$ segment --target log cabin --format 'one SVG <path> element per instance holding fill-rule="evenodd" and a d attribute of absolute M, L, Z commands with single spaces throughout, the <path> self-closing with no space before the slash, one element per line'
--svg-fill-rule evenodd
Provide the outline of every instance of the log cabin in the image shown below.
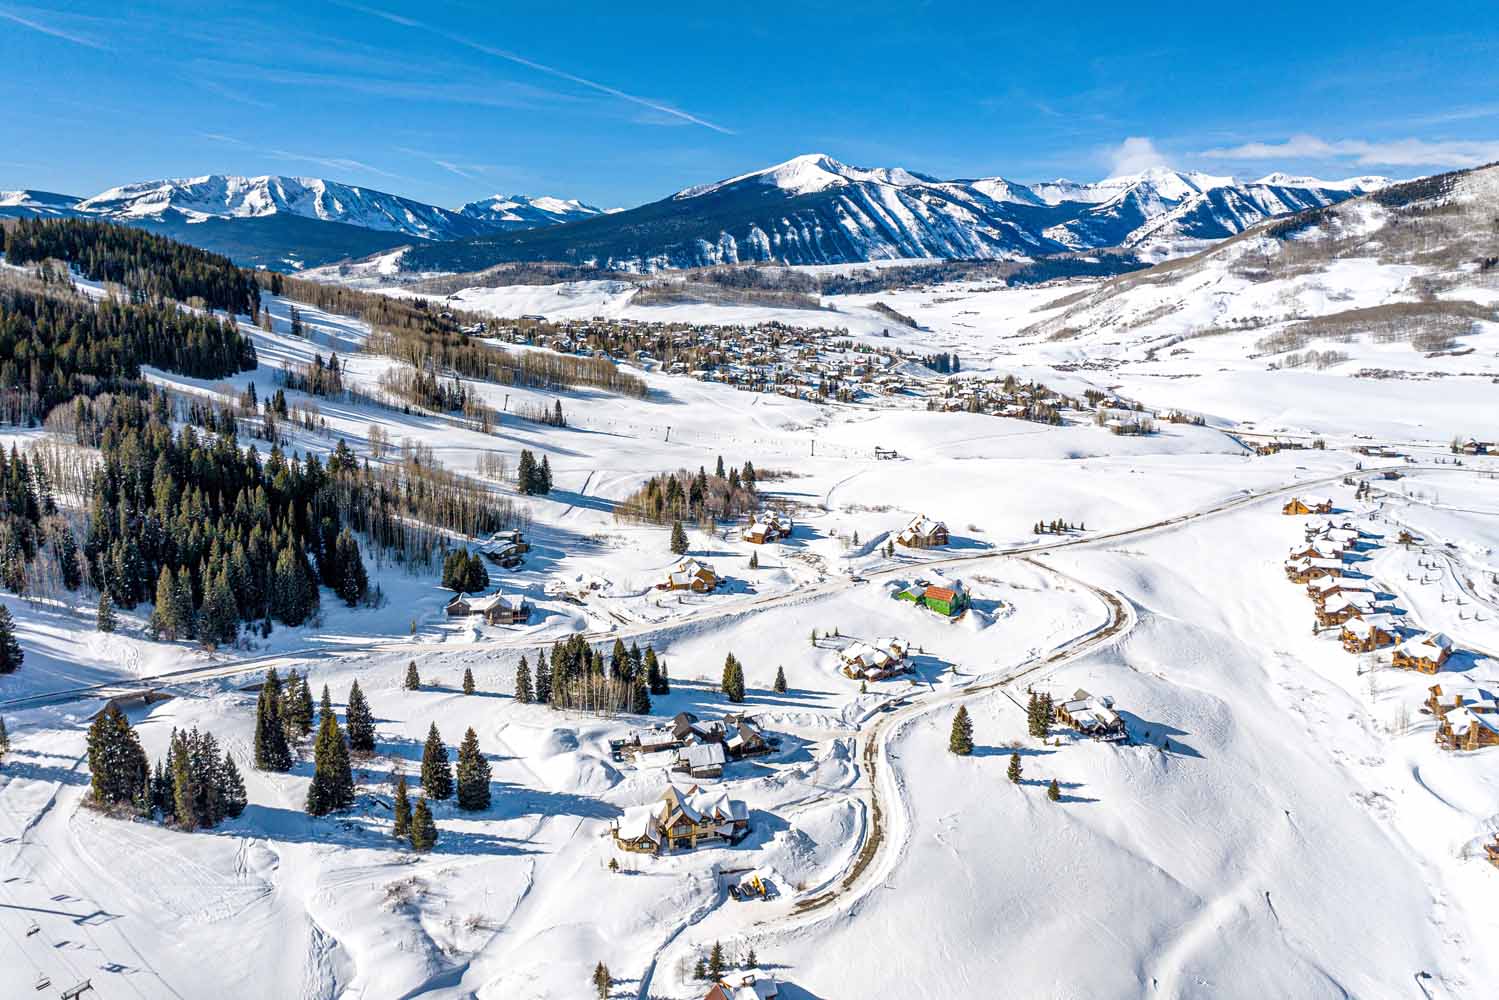
<path fill-rule="evenodd" d="M 1351 620 L 1344 625 L 1339 636 L 1341 644 L 1346 651 L 1356 654 L 1369 653 L 1393 644 L 1396 639 L 1388 616 L 1381 615 Z"/>
<path fill-rule="evenodd" d="M 922 549 L 946 546 L 950 540 L 949 531 L 944 522 L 931 520 L 924 515 L 917 515 L 896 537 L 896 542 L 905 547 Z"/>
<path fill-rule="evenodd" d="M 482 597 L 474 597 L 461 594 L 457 595 L 444 607 L 448 617 L 481 615 L 487 624 L 496 625 L 525 624 L 529 619 L 531 607 L 523 597 L 514 597 L 498 593 Z"/>
<path fill-rule="evenodd" d="M 754 518 L 741 533 L 741 538 L 753 544 L 764 544 L 778 541 L 791 536 L 794 525 L 790 516 L 777 511 L 767 511 Z"/>
<path fill-rule="evenodd" d="M 1096 740 L 1112 742 L 1127 739 L 1127 733 L 1124 721 L 1115 709 L 1113 699 L 1107 696 L 1094 696 L 1082 689 L 1077 689 L 1070 698 L 1056 706 L 1056 714 L 1059 721 L 1075 730 Z"/>
<path fill-rule="evenodd" d="M 1414 670 L 1429 674 L 1434 674 L 1440 671 L 1447 661 L 1452 651 L 1452 642 L 1450 638 L 1441 633 L 1432 633 L 1419 636 L 1414 636 L 1403 641 L 1392 653 L 1392 665 L 1398 668 Z"/>
<path fill-rule="evenodd" d="M 1436 743 L 1445 749 L 1470 751 L 1490 746 L 1499 746 L 1499 703 L 1492 695 L 1474 687 L 1465 694 L 1459 691 L 1445 696 L 1441 685 L 1433 685 L 1426 706 L 1437 720 Z"/>
<path fill-rule="evenodd" d="M 1349 592 L 1334 595 L 1326 599 L 1315 614 L 1318 625 L 1325 628 L 1343 624 L 1357 618 L 1365 618 L 1374 613 L 1374 596 L 1366 592 Z"/>
<path fill-rule="evenodd" d="M 781 996 L 775 976 L 766 973 L 745 972 L 730 974 L 713 986 L 703 1000 L 776 1000 Z"/>
<path fill-rule="evenodd" d="M 696 593 L 705 593 L 713 591 L 721 583 L 711 564 L 689 557 L 677 563 L 669 572 L 666 581 L 657 585 L 657 589 L 670 591 L 687 590 Z"/>
<path fill-rule="evenodd" d="M 1302 559 L 1287 564 L 1286 571 L 1288 578 L 1297 583 L 1306 583 L 1326 577 L 1341 577 L 1344 572 L 1344 565 L 1340 560 L 1324 559 Z"/>
<path fill-rule="evenodd" d="M 1317 608 L 1322 609 L 1328 599 L 1336 595 L 1368 594 L 1372 599 L 1375 592 L 1368 582 L 1340 577 L 1322 577 L 1308 582 L 1308 593 Z"/>
<path fill-rule="evenodd" d="M 1308 515 L 1312 513 L 1312 509 L 1298 497 L 1294 497 L 1282 507 L 1282 514 L 1289 516 L 1297 516 Z"/>

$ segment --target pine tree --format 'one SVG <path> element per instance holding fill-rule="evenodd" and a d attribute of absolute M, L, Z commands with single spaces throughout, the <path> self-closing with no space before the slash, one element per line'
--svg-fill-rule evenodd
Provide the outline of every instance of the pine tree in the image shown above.
<path fill-rule="evenodd" d="M 0 761 L 2 761 L 9 750 L 10 744 L 8 735 L 4 721 L 3 716 L 0 716 Z"/>
<path fill-rule="evenodd" d="M 465 695 L 473 695 L 475 692 L 475 684 L 471 668 L 466 667 L 462 679 L 462 690 Z"/>
<path fill-rule="evenodd" d="M 707 976 L 707 971 L 705 962 L 700 956 L 696 962 L 694 970 L 695 978 L 699 980 L 706 980 Z"/>
<path fill-rule="evenodd" d="M 670 694 L 670 682 L 667 664 L 664 658 L 659 661 L 659 673 L 661 685 L 661 694 Z"/>
<path fill-rule="evenodd" d="M 330 712 L 323 715 L 316 740 L 314 754 L 314 773 L 306 796 L 306 811 L 312 816 L 320 816 L 353 806 L 355 794 L 348 750 L 335 715 Z"/>
<path fill-rule="evenodd" d="M 304 677 L 294 669 L 289 672 L 284 688 L 284 694 L 281 700 L 281 711 L 282 721 L 288 743 L 294 743 L 310 733 L 313 725 L 314 715 L 314 707 L 310 690 Z"/>
<path fill-rule="evenodd" d="M 435 722 L 430 725 L 429 733 L 424 746 L 421 770 L 421 786 L 429 797 L 440 802 L 451 797 L 453 793 L 453 777 L 449 757 Z"/>
<path fill-rule="evenodd" d="M 321 691 L 319 707 L 319 725 L 322 719 L 335 715 L 331 700 L 330 692 L 326 682 Z"/>
<path fill-rule="evenodd" d="M 593 972 L 592 981 L 599 1000 L 607 1000 L 612 982 L 612 977 L 608 968 L 601 960 Z"/>
<path fill-rule="evenodd" d="M 87 741 L 93 803 L 105 809 L 133 803 L 143 810 L 149 803 L 149 775 L 147 759 L 136 735 L 122 711 L 111 701 L 90 726 Z"/>
<path fill-rule="evenodd" d="M 1048 787 L 1047 795 L 1048 799 L 1054 802 L 1060 801 L 1061 796 L 1060 788 L 1056 779 L 1052 779 Z"/>
<path fill-rule="evenodd" d="M 1009 780 L 1013 783 L 1020 784 L 1022 776 L 1022 770 L 1020 757 L 1018 753 L 1012 753 L 1011 755 L 1007 773 Z"/>
<path fill-rule="evenodd" d="M 274 669 L 268 671 L 258 697 L 254 749 L 254 764 L 257 769 L 278 772 L 285 772 L 291 769 L 292 759 L 282 720 L 282 697 L 281 684 Z"/>
<path fill-rule="evenodd" d="M 394 778 L 393 836 L 400 839 L 409 839 L 412 815 L 408 796 L 406 779 L 404 774 L 396 774 Z"/>
<path fill-rule="evenodd" d="M 534 702 L 541 704 L 550 704 L 552 691 L 551 670 L 546 657 L 540 655 L 536 666 Z"/>
<path fill-rule="evenodd" d="M 177 731 L 172 738 L 172 748 L 170 756 L 173 809 L 176 824 L 183 830 L 191 831 L 204 824 L 208 817 L 200 816 L 197 806 L 199 789 L 186 734 Z"/>
<path fill-rule="evenodd" d="M 222 780 L 222 803 L 224 817 L 236 818 L 242 814 L 248 803 L 247 792 L 242 776 L 232 756 L 226 750 L 221 770 Z"/>
<path fill-rule="evenodd" d="M 531 704 L 534 699 L 530 670 L 526 659 L 523 655 L 517 667 L 515 682 L 515 700 L 522 704 Z"/>
<path fill-rule="evenodd" d="M 965 756 L 971 754 L 974 748 L 973 737 L 973 727 L 965 706 L 961 705 L 954 716 L 950 736 L 949 749 L 952 754 Z"/>
<path fill-rule="evenodd" d="M 420 680 L 415 661 L 411 660 L 408 664 L 404 682 L 404 686 L 406 690 L 416 691 L 420 688 Z"/>
<path fill-rule="evenodd" d="M 652 705 L 647 684 L 643 677 L 637 677 L 633 686 L 631 707 L 630 711 L 635 714 L 650 714 Z"/>
<path fill-rule="evenodd" d="M 749 562 L 749 569 L 759 569 L 758 551 L 752 553 Z"/>
<path fill-rule="evenodd" d="M 630 680 L 629 661 L 628 652 L 621 639 L 617 638 L 611 652 L 609 667 L 609 678 L 616 681 Z"/>
<path fill-rule="evenodd" d="M 0 604 L 0 674 L 14 673 L 21 665 L 24 659 L 24 652 L 15 636 L 14 622 L 7 606 Z"/>
<path fill-rule="evenodd" d="M 544 495 L 550 493 L 553 484 L 552 473 L 548 457 L 543 456 L 538 474 L 539 488 L 538 492 Z"/>
<path fill-rule="evenodd" d="M 99 632 L 112 633 L 117 629 L 117 617 L 112 599 L 108 590 L 104 589 L 100 593 L 97 609 L 96 620 L 96 628 Z"/>
<path fill-rule="evenodd" d="M 429 852 L 435 845 L 439 836 L 426 798 L 422 797 L 418 801 L 412 814 L 409 833 L 409 839 L 412 849 L 419 852 Z"/>
<path fill-rule="evenodd" d="M 239 626 L 239 615 L 237 605 L 226 573 L 221 571 L 206 591 L 199 623 L 199 637 L 204 646 L 211 649 L 232 644 L 238 636 Z"/>
<path fill-rule="evenodd" d="M 376 748 L 375 735 L 375 725 L 373 716 L 356 678 L 351 685 L 346 708 L 347 733 L 350 751 L 356 754 L 373 754 Z"/>
<path fill-rule="evenodd" d="M 346 526 L 337 538 L 335 560 L 338 570 L 338 576 L 334 590 L 347 606 L 354 607 L 365 598 L 368 590 L 368 579 L 358 544 Z"/>
<path fill-rule="evenodd" d="M 726 657 L 720 688 L 722 692 L 731 703 L 742 703 L 745 699 L 744 676 L 742 666 L 731 651 Z"/>
<path fill-rule="evenodd" d="M 648 646 L 643 656 L 643 668 L 649 693 L 653 695 L 659 695 L 664 693 L 662 688 L 660 666 L 655 652 L 652 646 Z"/>
<path fill-rule="evenodd" d="M 722 947 L 720 941 L 715 941 L 708 962 L 708 971 L 711 979 L 716 982 L 720 980 L 725 970 L 725 961 Z"/>
<path fill-rule="evenodd" d="M 787 692 L 788 688 L 783 666 L 778 666 L 777 673 L 773 685 L 773 692 L 783 694 Z"/>
<path fill-rule="evenodd" d="M 517 488 L 520 493 L 530 495 L 536 493 L 536 467 L 534 457 L 528 449 L 522 449 L 518 462 L 517 473 Z"/>
<path fill-rule="evenodd" d="M 1055 708 L 1051 694 L 1049 692 L 1042 695 L 1040 702 L 1040 716 L 1043 725 L 1043 729 L 1040 735 L 1044 737 L 1049 729 L 1056 721 Z"/>
<path fill-rule="evenodd" d="M 758 966 L 758 958 L 755 950 L 753 946 L 750 946 L 746 959 L 746 966 L 750 968 L 754 968 Z"/>
<path fill-rule="evenodd" d="M 460 745 L 457 763 L 457 803 L 460 809 L 467 811 L 481 811 L 489 808 L 491 800 L 490 784 L 491 776 L 491 767 L 480 751 L 476 732 L 471 726 L 467 731 Z"/>
<path fill-rule="evenodd" d="M 675 520 L 671 529 L 670 546 L 671 552 L 677 555 L 684 555 L 689 549 L 687 536 L 680 520 Z"/>

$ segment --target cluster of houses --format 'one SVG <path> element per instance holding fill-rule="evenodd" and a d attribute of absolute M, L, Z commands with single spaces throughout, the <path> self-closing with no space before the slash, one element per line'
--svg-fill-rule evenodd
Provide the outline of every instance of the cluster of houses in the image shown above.
<path fill-rule="evenodd" d="M 530 551 L 530 545 L 525 540 L 522 532 L 518 528 L 494 533 L 479 549 L 490 562 L 505 569 L 513 569 L 519 567 L 524 561 L 524 554 Z"/>
<path fill-rule="evenodd" d="M 1061 412 L 1065 409 L 1084 410 L 1088 407 L 1084 401 L 1065 396 L 1038 382 L 1019 382 L 1012 375 L 1001 379 L 967 378 L 950 383 L 942 399 L 929 401 L 929 409 L 950 412 L 981 413 L 1050 424 L 1061 423 Z"/>
<path fill-rule="evenodd" d="M 754 544 L 763 544 L 776 542 L 791 536 L 794 526 L 793 518 L 787 513 L 774 510 L 767 510 L 756 515 L 741 532 L 741 539 Z"/>
<path fill-rule="evenodd" d="M 912 585 L 899 590 L 894 595 L 896 600 L 910 602 L 949 618 L 959 616 L 970 606 L 970 596 L 960 579 L 935 584 L 920 579 Z"/>
<path fill-rule="evenodd" d="M 1096 696 L 1083 689 L 1076 689 L 1070 698 L 1055 705 L 1057 720 L 1079 733 L 1095 740 L 1106 742 L 1119 742 L 1127 739 L 1127 729 L 1124 721 L 1115 708 L 1113 699 L 1109 696 Z"/>
<path fill-rule="evenodd" d="M 694 849 L 702 843 L 738 843 L 750 830 L 748 809 L 744 801 L 731 798 L 721 789 L 705 791 L 695 784 L 684 789 L 669 783 L 656 802 L 627 808 L 612 824 L 610 832 L 618 849 L 635 853 L 661 854 L 684 848 Z"/>
<path fill-rule="evenodd" d="M 709 593 L 716 589 L 721 582 L 712 565 L 696 558 L 686 558 L 674 565 L 668 572 L 664 581 L 656 585 L 658 590 L 675 591 L 687 590 L 696 593 Z"/>
<path fill-rule="evenodd" d="M 528 623 L 533 607 L 520 595 L 510 595 L 497 592 L 486 596 L 456 595 L 445 606 L 446 616 L 451 617 L 481 616 L 485 623 L 491 625 L 512 625 Z"/>
<path fill-rule="evenodd" d="M 1304 584 L 1314 607 L 1315 629 L 1337 629 L 1341 646 L 1352 654 L 1368 654 L 1390 647 L 1392 666 L 1429 674 L 1439 673 L 1454 649 L 1450 638 L 1440 633 L 1427 633 L 1409 626 L 1399 612 L 1386 604 L 1374 581 L 1354 572 L 1352 561 L 1361 553 L 1379 547 L 1375 538 L 1347 521 L 1339 522 L 1330 519 L 1308 526 L 1304 542 L 1292 549 L 1284 568 L 1290 582 Z"/>
<path fill-rule="evenodd" d="M 885 636 L 876 638 L 871 642 L 854 640 L 838 652 L 843 672 L 849 679 L 864 680 L 882 680 L 908 672 L 912 669 L 908 659 L 910 643 L 902 638 Z"/>
<path fill-rule="evenodd" d="M 946 524 L 939 520 L 931 519 L 922 514 L 918 514 L 895 536 L 895 542 L 907 548 L 924 549 L 947 546 L 950 541 L 950 535 Z"/>
<path fill-rule="evenodd" d="M 741 714 L 728 714 L 721 720 L 702 720 L 692 713 L 680 712 L 667 725 L 633 731 L 627 739 L 610 744 L 616 759 L 633 758 L 639 769 L 658 768 L 687 774 L 693 778 L 718 778 L 730 759 L 741 759 L 771 752 L 776 746 L 752 716 Z"/>

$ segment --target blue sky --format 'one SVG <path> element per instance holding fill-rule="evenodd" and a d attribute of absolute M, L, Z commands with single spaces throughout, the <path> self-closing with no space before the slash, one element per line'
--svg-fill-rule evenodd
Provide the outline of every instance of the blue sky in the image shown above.
<path fill-rule="evenodd" d="M 815 150 L 858 165 L 901 166 L 939 176 L 1090 179 L 1158 164 L 1254 177 L 1277 169 L 1337 176 L 1371 173 L 1408 176 L 1499 159 L 1499 30 L 1491 3 L 1326 5 L 1037 5 L 898 3 L 764 5 L 396 2 L 212 4 L 0 1 L 0 189 L 27 187 L 84 195 L 127 181 L 215 172 L 322 175 L 450 206 L 494 192 L 545 193 L 625 207 Z"/>

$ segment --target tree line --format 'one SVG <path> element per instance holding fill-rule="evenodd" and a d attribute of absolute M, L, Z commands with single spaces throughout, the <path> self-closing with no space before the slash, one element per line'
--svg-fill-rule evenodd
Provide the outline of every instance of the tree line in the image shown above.
<path fill-rule="evenodd" d="M 205 307 L 254 317 L 260 307 L 260 288 L 236 265 L 226 257 L 137 228 L 101 221 L 77 219 L 22 219 L 5 228 L 3 248 L 8 262 L 18 265 L 56 259 L 69 262 L 90 280 L 114 282 L 126 286 L 137 303 L 200 300 Z"/>
<path fill-rule="evenodd" d="M 725 469 L 723 458 L 719 456 L 715 472 L 710 475 L 702 466 L 694 474 L 685 469 L 653 476 L 615 507 L 616 519 L 642 521 L 662 525 L 687 519 L 702 523 L 733 518 L 753 512 L 758 507 L 757 475 L 752 462 L 746 461 L 742 469 Z"/>

